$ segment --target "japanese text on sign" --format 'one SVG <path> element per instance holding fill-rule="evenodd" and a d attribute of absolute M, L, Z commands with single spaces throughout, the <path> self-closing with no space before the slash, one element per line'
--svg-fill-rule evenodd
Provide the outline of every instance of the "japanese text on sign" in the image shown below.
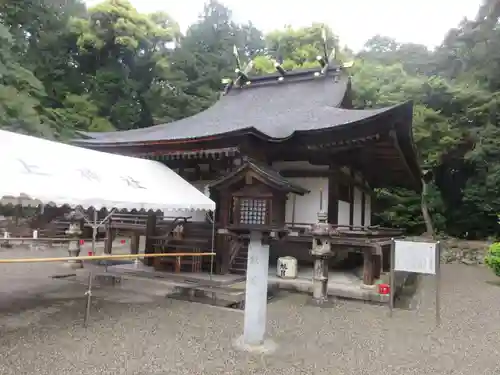
<path fill-rule="evenodd" d="M 402 271 L 433 275 L 436 274 L 436 253 L 438 250 L 436 243 L 417 242 L 407 241 L 398 241 L 394 241 L 394 253 L 395 257 L 394 262 L 394 271 Z"/>

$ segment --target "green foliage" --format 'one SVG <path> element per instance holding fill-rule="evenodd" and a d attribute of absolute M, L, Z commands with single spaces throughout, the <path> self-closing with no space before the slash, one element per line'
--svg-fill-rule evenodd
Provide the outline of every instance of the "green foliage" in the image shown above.
<path fill-rule="evenodd" d="M 495 274 L 496 275 L 500 277 L 500 243 L 496 242 L 498 243 L 494 243 L 489 247 L 487 255 L 485 258 L 485 262 L 488 267 L 492 269 L 492 270 Z"/>
<path fill-rule="evenodd" d="M 326 24 L 314 23 L 311 26 L 302 28 L 293 28 L 289 25 L 282 30 L 276 30 L 266 35 L 267 51 L 277 59 L 283 59 L 284 66 L 288 64 L 292 67 L 306 67 L 312 63 L 317 67 L 316 56 L 325 56 L 322 35 L 324 29 L 327 37 L 327 45 L 329 49 L 327 52 L 328 56 L 332 50 L 338 48 L 338 40 L 331 30 Z"/>
<path fill-rule="evenodd" d="M 405 189 L 376 189 L 376 195 L 378 212 L 375 217 L 374 224 L 405 229 L 408 234 L 420 234 L 425 232 L 425 225 L 421 209 L 421 197 L 413 192 Z M 443 209 L 443 204 L 439 191 L 435 185 L 430 185 L 428 190 L 427 199 L 427 204 L 429 212 L 432 217 L 434 226 L 437 232 L 444 232 L 446 229 L 446 218 Z"/>
<path fill-rule="evenodd" d="M 0 126 L 4 128 L 30 134 L 35 134 L 47 137 L 53 137 L 54 131 L 49 123 L 43 121 L 39 111 L 40 102 L 45 96 L 45 92 L 42 84 L 30 71 L 22 66 L 17 59 L 13 50 L 15 45 L 15 41 L 6 27 L 0 23 Z"/>

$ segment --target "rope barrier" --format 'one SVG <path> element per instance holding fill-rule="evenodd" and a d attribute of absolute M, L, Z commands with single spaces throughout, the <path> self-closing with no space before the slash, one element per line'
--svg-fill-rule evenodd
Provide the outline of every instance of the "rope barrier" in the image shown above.
<path fill-rule="evenodd" d="M 112 255 L 81 256 L 75 257 L 63 257 L 41 258 L 29 258 L 7 259 L 0 259 L 0 264 L 13 263 L 32 263 L 55 262 L 62 261 L 79 260 L 83 261 L 88 260 L 122 259 L 146 258 L 159 257 L 166 257 L 201 256 L 214 256 L 217 254 L 213 252 L 208 252 L 204 253 L 169 253 L 147 254 L 134 254 Z"/>
<path fill-rule="evenodd" d="M 62 237 L 60 238 L 47 238 L 41 237 L 37 238 L 25 237 L 7 237 L 5 238 L 0 238 L 0 241 L 7 242 L 31 242 L 66 242 L 75 241 L 75 239 L 73 238 Z M 90 238 L 88 239 L 76 239 L 79 241 L 90 242 L 93 240 Z M 104 239 L 99 239 L 102 241 L 106 240 L 106 238 L 102 238 Z"/>

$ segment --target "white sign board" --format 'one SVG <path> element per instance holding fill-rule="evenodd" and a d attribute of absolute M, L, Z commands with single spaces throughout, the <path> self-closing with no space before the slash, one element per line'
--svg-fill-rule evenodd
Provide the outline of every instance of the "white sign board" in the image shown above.
<path fill-rule="evenodd" d="M 438 248 L 436 243 L 417 242 L 396 240 L 394 243 L 394 271 L 403 271 L 424 274 L 436 275 L 436 254 Z"/>

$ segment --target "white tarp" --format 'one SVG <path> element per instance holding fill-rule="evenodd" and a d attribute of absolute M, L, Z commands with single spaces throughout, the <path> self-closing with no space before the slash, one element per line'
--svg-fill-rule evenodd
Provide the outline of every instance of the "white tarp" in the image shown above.
<path fill-rule="evenodd" d="M 12 204 L 35 205 L 44 204 L 78 206 L 85 208 L 93 207 L 97 209 L 106 208 L 173 211 L 215 210 L 215 203 L 193 186 L 163 164 L 154 161 L 106 153 L 0 130 L 0 204 Z"/>

